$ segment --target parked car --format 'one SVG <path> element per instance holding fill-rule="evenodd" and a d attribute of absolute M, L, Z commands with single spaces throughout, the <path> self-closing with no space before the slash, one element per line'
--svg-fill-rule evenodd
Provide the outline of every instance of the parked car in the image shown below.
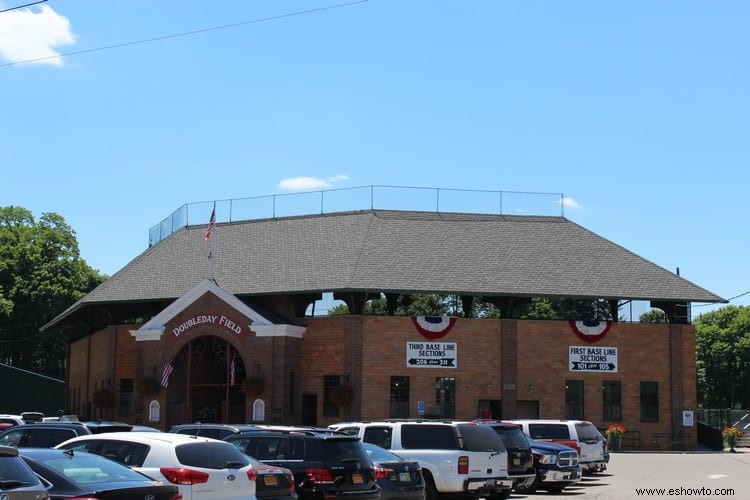
<path fill-rule="evenodd" d="M 16 425 L 20 425 L 24 424 L 24 422 L 20 415 L 0 414 L 0 432 L 8 428 Z"/>
<path fill-rule="evenodd" d="M 574 448 L 578 453 L 583 474 L 604 471 L 607 467 L 607 462 L 605 457 L 606 445 L 599 431 L 591 422 L 576 420 L 511 420 L 522 426 L 524 433 L 532 439 L 553 442 Z"/>
<path fill-rule="evenodd" d="M 256 426 L 245 424 L 240 424 L 234 425 L 230 424 L 198 423 L 183 424 L 172 426 L 168 432 L 172 433 L 187 434 L 213 438 L 221 440 L 230 435 L 245 432 L 249 432 L 257 430 Z"/>
<path fill-rule="evenodd" d="M 422 469 L 418 462 L 406 459 L 392 452 L 371 443 L 362 443 L 365 449 L 373 463 L 377 482 L 381 489 L 381 500 L 425 500 L 426 493 L 424 480 L 422 474 Z"/>
<path fill-rule="evenodd" d="M 116 462 L 90 453 L 67 450 L 29 448 L 20 450 L 21 457 L 43 481 L 52 500 L 72 498 L 82 499 L 117 498 L 147 498 L 155 500 L 181 500 L 178 487 L 173 485 L 166 485 Z"/>
<path fill-rule="evenodd" d="M 377 485 L 373 465 L 360 440 L 356 437 L 350 436 L 327 429 L 323 431 L 309 428 L 297 428 L 289 427 L 276 429 L 269 427 L 260 432 L 254 431 L 228 436 L 224 440 L 233 444 L 240 450 L 266 464 L 290 469 L 294 477 L 298 497 L 302 500 L 321 500 L 333 498 L 344 498 L 354 500 L 379 500 L 381 488 Z"/>
<path fill-rule="evenodd" d="M 294 477 L 290 469 L 282 467 L 268 465 L 246 454 L 252 466 L 257 470 L 256 487 L 256 496 L 258 500 L 297 500 Z"/>
<path fill-rule="evenodd" d="M 55 448 L 94 453 L 116 461 L 148 476 L 168 484 L 177 485 L 184 500 L 215 499 L 255 499 L 257 471 L 250 465 L 248 458 L 229 443 L 209 438 L 177 434 L 146 432 L 115 432 L 79 436 L 62 443 Z"/>
<path fill-rule="evenodd" d="M 129 430 L 131 426 L 119 423 L 105 423 L 61 422 L 41 422 L 14 426 L 0 432 L 0 446 L 51 448 L 62 442 L 77 436 L 104 432 Z"/>
<path fill-rule="evenodd" d="M 372 422 L 350 422 L 329 426 L 334 429 L 353 435 L 392 451 L 409 460 L 417 461 L 423 469 L 427 500 L 436 500 L 443 495 L 462 496 L 468 499 L 488 498 L 498 500 L 508 498 L 514 482 L 509 476 L 507 452 L 502 440 L 493 429 L 475 422 L 461 422 L 407 419 Z"/>
<path fill-rule="evenodd" d="M 564 488 L 581 480 L 582 479 L 581 468 L 577 451 L 571 447 L 551 442 L 532 440 L 527 438 L 533 454 L 535 471 L 535 479 L 532 484 L 518 488 L 518 493 L 532 493 L 540 489 L 553 493 L 562 492 Z"/>
<path fill-rule="evenodd" d="M 46 486 L 23 459 L 19 455 L 18 449 L 12 447 L 0 446 L 0 497 L 4 500 L 48 500 L 49 496 Z"/>
<path fill-rule="evenodd" d="M 478 423 L 489 426 L 499 435 L 505 445 L 508 456 L 508 474 L 513 480 L 513 489 L 522 489 L 528 487 L 534 482 L 536 475 L 531 447 L 520 425 L 496 420 L 480 420 Z"/>

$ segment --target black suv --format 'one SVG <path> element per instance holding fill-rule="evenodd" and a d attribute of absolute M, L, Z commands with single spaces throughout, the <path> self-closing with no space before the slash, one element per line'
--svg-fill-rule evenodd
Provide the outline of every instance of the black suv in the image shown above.
<path fill-rule="evenodd" d="M 477 422 L 490 427 L 498 434 L 503 441 L 507 450 L 508 458 L 508 476 L 513 479 L 513 489 L 521 489 L 526 488 L 532 485 L 535 479 L 536 472 L 534 466 L 533 456 L 531 447 L 523 431 L 521 426 L 507 422 L 492 420 L 478 420 Z"/>
<path fill-rule="evenodd" d="M 186 434 L 212 438 L 221 440 L 227 437 L 236 434 L 245 433 L 262 430 L 255 426 L 247 424 L 227 424 L 201 423 L 197 423 L 176 425 L 171 427 L 169 432 L 172 433 Z"/>
<path fill-rule="evenodd" d="M 129 425 L 115 422 L 94 422 L 90 423 L 78 422 L 40 422 L 36 423 L 13 426 L 0 433 L 0 445 L 19 447 L 51 448 L 64 441 L 82 435 L 107 432 L 128 431 L 133 427 Z"/>
<path fill-rule="evenodd" d="M 262 433 L 254 431 L 228 436 L 224 440 L 232 443 L 245 453 L 269 465 L 283 467 L 291 470 L 294 476 L 297 494 L 301 500 L 322 500 L 326 498 L 344 498 L 354 500 L 379 500 L 380 489 L 376 482 L 373 465 L 359 438 L 330 430 L 306 428 L 295 428 L 276 429 L 264 426 Z"/>

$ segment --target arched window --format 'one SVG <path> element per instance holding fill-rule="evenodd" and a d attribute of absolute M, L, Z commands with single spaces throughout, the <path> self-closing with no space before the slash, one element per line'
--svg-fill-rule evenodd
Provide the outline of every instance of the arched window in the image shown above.
<path fill-rule="evenodd" d="M 263 422 L 265 419 L 265 402 L 261 399 L 256 399 L 253 403 L 253 415 L 252 420 L 255 422 Z"/>
<path fill-rule="evenodd" d="M 156 400 L 152 400 L 149 404 L 149 422 L 158 422 L 160 419 L 160 403 Z"/>

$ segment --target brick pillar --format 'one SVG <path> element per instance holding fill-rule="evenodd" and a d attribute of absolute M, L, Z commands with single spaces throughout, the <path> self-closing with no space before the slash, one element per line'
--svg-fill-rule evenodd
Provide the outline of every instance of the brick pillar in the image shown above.
<path fill-rule="evenodd" d="M 502 401 L 502 419 L 509 419 L 516 418 L 517 414 L 517 404 L 518 394 L 517 390 L 518 380 L 518 324 L 517 320 L 501 320 L 501 367 L 502 389 L 501 395 Z"/>

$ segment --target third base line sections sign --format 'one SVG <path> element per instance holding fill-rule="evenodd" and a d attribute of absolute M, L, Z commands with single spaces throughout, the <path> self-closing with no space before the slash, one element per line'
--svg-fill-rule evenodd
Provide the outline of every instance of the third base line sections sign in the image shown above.
<path fill-rule="evenodd" d="M 618 349 L 615 347 L 593 346 L 569 346 L 569 371 L 576 372 L 607 372 L 616 373 L 618 370 Z"/>
<path fill-rule="evenodd" d="M 408 341 L 406 345 L 406 366 L 412 368 L 457 368 L 457 344 L 454 342 L 434 342 Z"/>

